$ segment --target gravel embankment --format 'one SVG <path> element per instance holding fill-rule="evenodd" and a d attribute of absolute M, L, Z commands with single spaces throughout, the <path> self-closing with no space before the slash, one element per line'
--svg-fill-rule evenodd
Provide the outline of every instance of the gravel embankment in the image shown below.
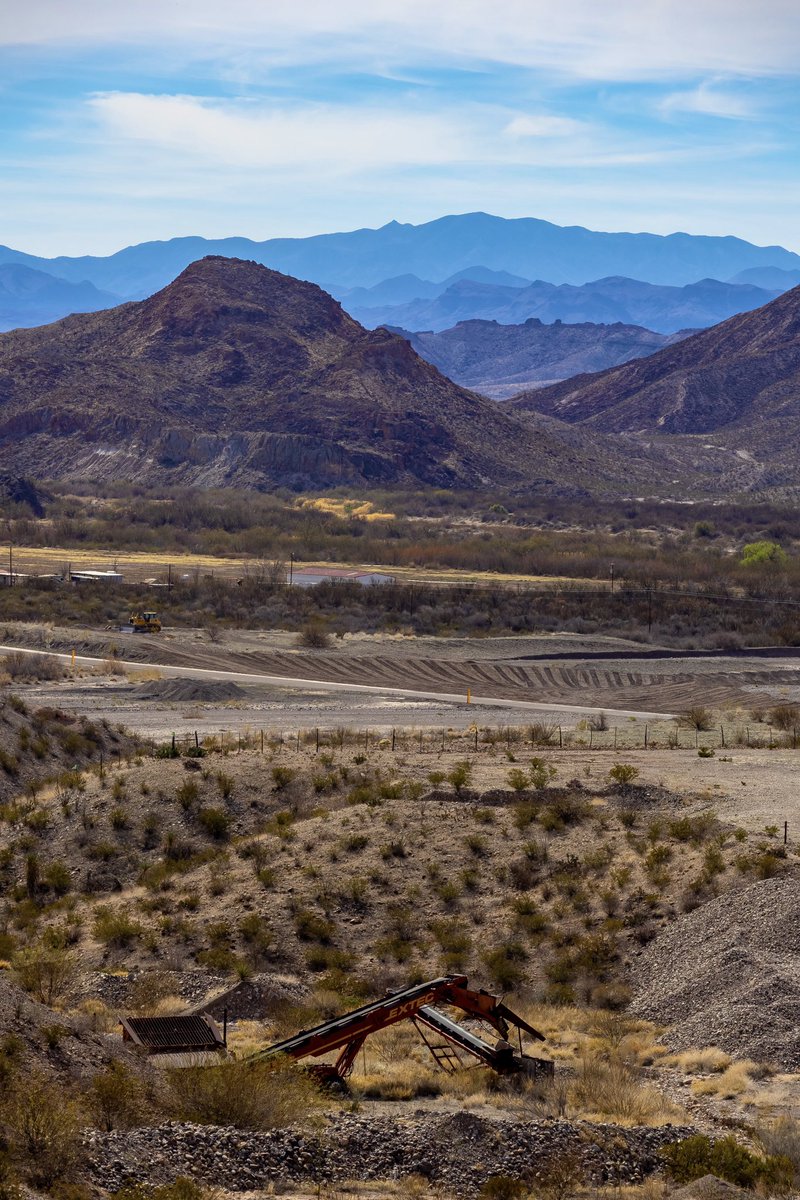
<path fill-rule="evenodd" d="M 177 1123 L 110 1133 L 91 1132 L 87 1136 L 91 1180 L 111 1193 L 128 1183 L 145 1179 L 152 1186 L 186 1175 L 233 1192 L 264 1191 L 267 1187 L 303 1181 L 335 1182 L 350 1179 L 398 1179 L 417 1173 L 465 1198 L 475 1196 L 487 1179 L 500 1174 L 532 1181 L 556 1159 L 573 1158 L 592 1183 L 637 1183 L 659 1167 L 659 1148 L 696 1131 L 688 1127 L 634 1128 L 561 1121 L 501 1122 L 466 1113 L 441 1117 L 419 1112 L 414 1117 L 401 1119 L 342 1114 L 331 1118 L 321 1133 L 290 1129 L 259 1132 Z"/>
<path fill-rule="evenodd" d="M 709 902 L 665 929 L 644 951 L 634 969 L 635 990 L 631 1013 L 671 1027 L 670 1043 L 682 1048 L 718 1045 L 730 1054 L 772 1063 L 789 1072 L 800 1071 L 800 878 L 795 873 L 759 882 Z"/>

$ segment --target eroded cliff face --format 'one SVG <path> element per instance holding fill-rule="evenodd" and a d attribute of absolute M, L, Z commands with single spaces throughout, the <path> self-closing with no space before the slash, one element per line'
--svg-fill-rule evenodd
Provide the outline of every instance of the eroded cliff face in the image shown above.
<path fill-rule="evenodd" d="M 22 330 L 0 336 L 0 451 L 19 471 L 41 478 L 133 479 L 140 483 L 312 488 L 370 483 L 476 487 L 489 484 L 523 487 L 554 476 L 561 457 L 569 459 L 573 475 L 595 476 L 597 468 L 583 459 L 568 434 L 507 415 L 490 402 L 455 385 L 417 355 L 407 342 L 385 330 L 365 331 L 323 290 L 249 262 L 211 257 L 191 265 L 174 283 L 147 300 L 88 315 L 77 315 L 42 329 Z"/>

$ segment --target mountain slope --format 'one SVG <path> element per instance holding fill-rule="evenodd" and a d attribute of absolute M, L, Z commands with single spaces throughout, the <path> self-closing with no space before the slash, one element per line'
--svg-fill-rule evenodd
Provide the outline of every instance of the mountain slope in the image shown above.
<path fill-rule="evenodd" d="M 435 296 L 398 304 L 369 307 L 354 302 L 355 292 L 342 300 L 347 310 L 368 328 L 381 324 L 412 330 L 441 331 L 460 321 L 480 319 L 515 325 L 533 317 L 548 323 L 556 322 L 636 325 L 668 335 L 687 328 L 702 328 L 763 305 L 780 293 L 780 287 L 774 290 L 707 279 L 681 287 L 657 286 L 639 280 L 613 276 L 579 286 L 565 285 L 558 286 L 539 280 L 525 287 L 498 286 L 485 282 L 461 279 Z"/>
<path fill-rule="evenodd" d="M 108 308 L 120 302 L 119 298 L 100 291 L 91 283 L 84 281 L 74 283 L 18 263 L 0 263 L 0 332 L 19 327 L 30 327 L 48 323 L 74 312 L 92 312 Z"/>
<path fill-rule="evenodd" d="M 547 383 L 590 371 L 599 371 L 655 352 L 682 335 L 665 336 L 640 327 L 620 324 L 545 324 L 532 317 L 522 325 L 503 325 L 493 321 L 464 321 L 443 332 L 392 330 L 407 339 L 417 353 L 455 382 L 495 399 L 506 399 L 527 386 Z"/>
<path fill-rule="evenodd" d="M 673 434 L 718 434 L 727 445 L 739 445 L 747 455 L 776 455 L 797 471 L 797 451 L 800 438 L 800 288 L 796 288 L 756 311 L 740 315 L 644 359 L 595 375 L 569 380 L 549 388 L 525 393 L 509 404 L 514 411 L 543 412 L 571 422 L 581 422 L 606 431 L 654 431 Z"/>
<path fill-rule="evenodd" d="M 516 276 L 576 284 L 610 275 L 620 275 L 666 285 L 682 285 L 706 278 L 724 279 L 749 268 L 770 266 L 792 271 L 800 268 L 800 256 L 777 246 L 759 247 L 734 237 L 705 237 L 679 233 L 668 235 L 596 232 L 578 226 L 564 227 L 533 218 L 505 219 L 481 212 L 448 216 L 417 226 L 393 221 L 381 228 L 259 242 L 243 238 L 208 240 L 192 237 L 128 247 L 111 256 L 43 259 L 0 246 L 0 262 L 17 262 L 74 281 L 89 280 L 98 287 L 129 298 L 143 297 L 164 286 L 192 261 L 209 254 L 248 258 L 299 277 L 338 288 L 370 287 L 394 276 L 412 273 L 423 279 L 445 279 L 477 263 L 493 271 L 507 271 Z"/>
<path fill-rule="evenodd" d="M 568 477 L 570 485 L 612 478 L 613 470 L 590 439 L 542 421 L 535 428 L 498 410 L 494 404 L 454 385 L 416 355 L 407 342 L 384 330 L 366 332 L 323 290 L 249 262 L 210 257 L 192 265 L 172 284 L 152 298 L 97 314 L 74 316 L 42 329 L 17 331 L 0 336 L 0 454 L 12 454 L 16 470 L 38 477 L 119 479 L 218 486 L 333 486 L 343 483 L 424 483 L 439 486 L 535 486 L 542 481 Z"/>

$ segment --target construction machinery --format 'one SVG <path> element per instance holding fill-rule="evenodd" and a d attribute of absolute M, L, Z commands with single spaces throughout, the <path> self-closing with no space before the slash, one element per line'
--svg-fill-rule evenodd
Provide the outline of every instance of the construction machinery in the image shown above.
<path fill-rule="evenodd" d="M 310 1068 L 321 1082 L 342 1087 L 352 1070 L 358 1053 L 369 1035 L 403 1020 L 411 1020 L 434 1059 L 442 1069 L 452 1072 L 464 1066 L 458 1051 L 466 1053 L 503 1075 L 523 1074 L 532 1077 L 550 1077 L 553 1073 L 553 1062 L 523 1053 L 522 1032 L 539 1042 L 545 1037 L 489 992 L 470 989 L 465 975 L 449 975 L 414 985 L 288 1038 L 250 1056 L 250 1062 L 284 1054 L 296 1060 L 339 1052 L 335 1062 L 315 1065 Z M 439 1010 L 442 1005 L 461 1010 L 471 1018 L 490 1026 L 500 1036 L 496 1042 L 489 1042 Z M 510 1025 L 518 1030 L 519 1048 L 515 1049 L 509 1042 Z"/>
<path fill-rule="evenodd" d="M 156 633 L 161 632 L 162 626 L 159 616 L 156 612 L 149 611 L 131 613 L 128 624 L 133 632 Z"/>

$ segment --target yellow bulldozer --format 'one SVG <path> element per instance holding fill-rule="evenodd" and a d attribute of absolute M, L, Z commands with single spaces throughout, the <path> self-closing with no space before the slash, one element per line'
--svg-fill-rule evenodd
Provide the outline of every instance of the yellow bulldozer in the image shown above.
<path fill-rule="evenodd" d="M 130 615 L 129 622 L 129 626 L 134 632 L 157 633 L 162 631 L 162 625 L 159 617 L 156 612 L 148 611 L 143 612 L 135 612 Z"/>

